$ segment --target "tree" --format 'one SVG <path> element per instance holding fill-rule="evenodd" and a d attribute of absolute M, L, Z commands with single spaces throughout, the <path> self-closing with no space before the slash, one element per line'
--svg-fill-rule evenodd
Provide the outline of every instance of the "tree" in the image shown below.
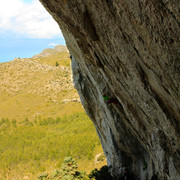
<path fill-rule="evenodd" d="M 59 62 L 58 64 L 57 60 L 55 66 L 58 67 L 59 66 Z"/>

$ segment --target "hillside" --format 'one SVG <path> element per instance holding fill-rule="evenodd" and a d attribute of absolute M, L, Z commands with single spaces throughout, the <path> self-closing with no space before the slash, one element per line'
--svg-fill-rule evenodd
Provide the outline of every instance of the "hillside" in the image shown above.
<path fill-rule="evenodd" d="M 0 117 L 3 117 L 11 119 L 23 120 L 27 117 L 31 119 L 38 117 L 60 117 L 68 113 L 79 112 L 83 111 L 82 107 L 79 100 L 78 95 L 72 84 L 71 79 L 70 60 L 68 52 L 66 46 L 56 46 L 55 49 L 46 49 L 40 54 L 28 59 L 16 59 L 12 61 L 0 64 Z"/>
<path fill-rule="evenodd" d="M 95 168 L 99 168 L 106 163 L 104 155 L 97 156 L 103 152 L 93 124 L 89 119 L 81 105 L 77 92 L 74 88 L 71 79 L 70 61 L 68 52 L 65 46 L 57 46 L 53 49 L 45 49 L 40 54 L 28 59 L 15 59 L 12 61 L 0 64 L 0 179 L 4 180 L 25 179 L 33 180 L 37 179 L 38 175 L 44 172 L 50 174 L 60 167 L 65 157 L 70 156 L 74 157 L 78 164 L 80 170 L 89 172 Z"/>

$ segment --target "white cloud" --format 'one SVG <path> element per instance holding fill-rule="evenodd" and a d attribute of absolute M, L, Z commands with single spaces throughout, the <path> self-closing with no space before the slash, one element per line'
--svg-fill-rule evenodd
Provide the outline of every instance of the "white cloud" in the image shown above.
<path fill-rule="evenodd" d="M 47 45 L 50 46 L 55 46 L 60 45 L 55 43 L 51 43 Z"/>
<path fill-rule="evenodd" d="M 34 0 L 30 3 L 25 3 L 21 0 L 0 0 L 0 33 L 4 33 L 7 31 L 11 31 L 20 34 L 26 35 L 31 38 L 51 38 L 55 37 L 59 35 L 59 36 L 63 37 L 60 30 L 58 25 L 44 8 L 41 3 L 37 0 Z"/>

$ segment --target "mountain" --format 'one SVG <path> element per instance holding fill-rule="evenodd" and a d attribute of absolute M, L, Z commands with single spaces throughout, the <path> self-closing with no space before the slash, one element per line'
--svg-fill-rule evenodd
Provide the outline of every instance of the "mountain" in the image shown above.
<path fill-rule="evenodd" d="M 30 119 L 34 119 L 37 117 L 61 117 L 65 114 L 69 114 L 75 112 L 82 112 L 83 110 L 77 92 L 74 88 L 71 79 L 70 60 L 68 52 L 66 47 L 58 45 L 53 49 L 47 49 L 43 50 L 40 54 L 35 56 L 31 58 L 23 59 L 16 59 L 12 61 L 0 64 L 0 117 L 3 118 L 15 119 L 19 121 L 24 119 L 27 117 Z"/>
<path fill-rule="evenodd" d="M 67 52 L 68 54 L 68 50 L 66 46 L 60 45 L 58 45 L 53 48 L 55 49 L 48 48 L 43 50 L 40 54 L 33 56 L 33 59 L 35 59 L 43 57 L 48 57 L 53 55 L 54 56 L 59 54 L 60 53 Z"/>

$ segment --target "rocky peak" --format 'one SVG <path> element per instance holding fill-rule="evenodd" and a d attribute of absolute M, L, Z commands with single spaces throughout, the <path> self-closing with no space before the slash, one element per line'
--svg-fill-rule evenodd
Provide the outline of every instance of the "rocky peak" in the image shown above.
<path fill-rule="evenodd" d="M 68 51 L 66 46 L 60 45 L 58 45 L 53 48 L 55 49 L 50 48 L 44 49 L 40 54 L 33 56 L 34 59 L 42 57 L 46 57 L 56 54 L 54 53 L 67 52 Z"/>
<path fill-rule="evenodd" d="M 74 83 L 78 91 L 83 105 L 91 119 L 94 123 L 105 153 L 110 171 L 115 179 L 126 179 L 131 177 L 131 179 L 167 179 L 176 180 L 180 179 L 180 58 L 180 1 L 176 0 L 160 1 L 154 0 L 150 1 L 126 0 L 119 1 L 115 0 L 97 0 L 85 1 L 79 0 L 75 1 L 65 0 L 60 1 L 54 0 L 40 0 L 44 6 L 57 22 L 60 26 L 65 38 L 69 50 L 72 55 L 72 66 Z"/>
<path fill-rule="evenodd" d="M 68 50 L 66 46 L 60 45 L 58 45 L 54 47 L 55 50 L 59 52 L 67 52 Z"/>

